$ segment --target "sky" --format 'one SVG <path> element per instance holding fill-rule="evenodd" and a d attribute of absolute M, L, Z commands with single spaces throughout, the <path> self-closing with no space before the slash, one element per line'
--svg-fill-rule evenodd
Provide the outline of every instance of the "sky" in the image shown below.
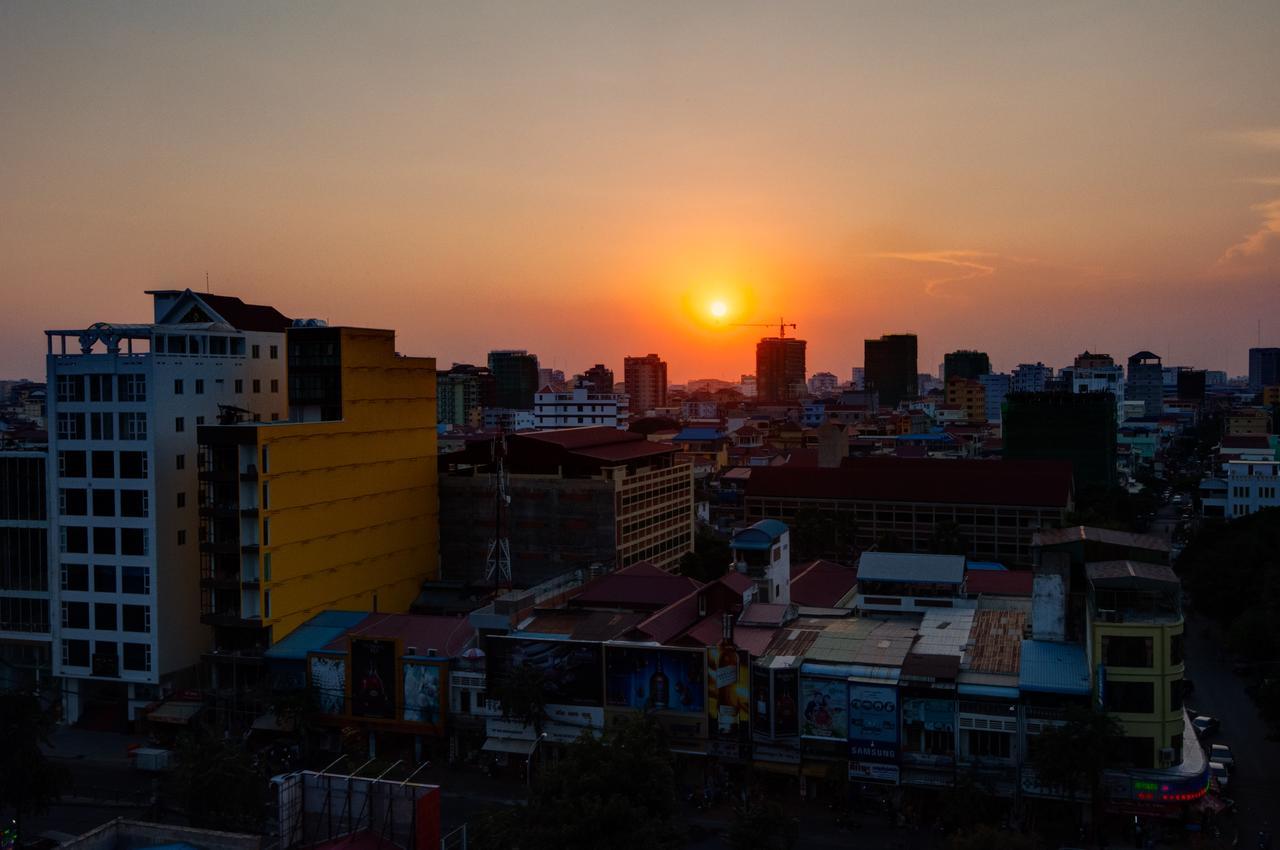
<path fill-rule="evenodd" d="M 935 371 L 946 350 L 983 348 L 1000 371 L 1029 360 L 1060 367 L 1085 348 L 1118 357 L 1149 348 L 1169 363 L 1245 373 L 1249 345 L 1280 341 L 1280 2 L 1092 3 L 419 2 L 6 2 L 0 3 L 0 378 L 43 374 L 44 330 L 150 319 L 149 288 L 204 288 L 332 323 L 395 328 L 402 353 L 479 363 L 490 348 L 524 348 L 571 374 L 602 361 L 620 373 L 623 355 L 659 352 L 673 381 L 754 372 L 754 340 L 772 330 L 735 325 L 788 320 L 808 343 L 809 368 L 847 376 L 862 361 L 863 339 L 889 332 L 918 333 L 921 371 Z"/>

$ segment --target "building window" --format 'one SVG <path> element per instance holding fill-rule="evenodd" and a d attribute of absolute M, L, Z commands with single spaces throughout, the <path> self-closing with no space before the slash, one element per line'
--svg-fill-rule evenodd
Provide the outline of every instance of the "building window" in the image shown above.
<path fill-rule="evenodd" d="M 270 472 L 269 460 L 269 446 L 263 446 L 261 452 L 261 470 L 264 475 Z"/>
<path fill-rule="evenodd" d="M 134 489 L 120 490 L 120 516 L 143 518 L 149 516 L 149 496 L 147 491 Z"/>
<path fill-rule="evenodd" d="M 200 395 L 204 393 L 204 379 L 195 379 L 195 394 Z"/>
<path fill-rule="evenodd" d="M 85 436 L 85 417 L 83 413 L 65 413 L 61 412 L 58 414 L 57 429 L 58 440 L 83 440 Z"/>
<path fill-rule="evenodd" d="M 127 594 L 146 595 L 150 593 L 149 572 L 149 567 L 129 566 L 124 566 L 121 572 L 121 592 Z"/>
<path fill-rule="evenodd" d="M 1149 668 L 1153 667 L 1153 641 L 1151 637 L 1103 635 L 1101 639 L 1102 662 L 1108 667 Z"/>
<path fill-rule="evenodd" d="M 148 554 L 147 530 L 140 528 L 126 528 L 121 530 L 121 555 L 140 557 Z"/>
<path fill-rule="evenodd" d="M 86 476 L 86 453 L 82 451 L 58 451 L 59 474 L 61 477 L 76 478 L 82 478 Z"/>
<path fill-rule="evenodd" d="M 196 416 L 196 422 L 197 426 L 205 424 L 205 416 Z"/>
<path fill-rule="evenodd" d="M 1154 687 L 1152 682 L 1134 682 L 1113 680 L 1108 678 L 1105 684 L 1105 707 L 1109 712 L 1149 714 L 1154 712 Z"/>
<path fill-rule="evenodd" d="M 118 379 L 119 383 L 119 401 L 133 403 L 146 401 L 146 382 L 145 375 L 120 375 Z"/>
<path fill-rule="evenodd" d="M 263 553 L 263 581 L 271 581 L 272 571 L 272 556 L 270 552 Z"/>
<path fill-rule="evenodd" d="M 1001 732 L 981 731 L 966 731 L 968 738 L 968 754 L 973 757 L 1009 759 L 1011 755 L 1011 748 L 1012 736 Z"/>
<path fill-rule="evenodd" d="M 88 667 L 90 662 L 89 642 L 86 640 L 77 639 L 62 641 L 62 661 L 64 666 L 73 667 Z"/>
<path fill-rule="evenodd" d="M 177 545 L 181 546 L 186 544 L 186 529 L 178 529 L 177 532 Z"/>
<path fill-rule="evenodd" d="M 110 402 L 113 398 L 113 388 L 114 376 L 110 375 L 91 375 L 89 378 L 89 397 L 91 402 Z"/>
<path fill-rule="evenodd" d="M 87 493 L 85 489 L 71 488 L 60 489 L 59 498 L 59 515 L 64 516 L 87 516 Z"/>
<path fill-rule="evenodd" d="M 150 607 L 143 605 L 126 604 L 121 606 L 121 627 L 124 632 L 150 633 L 151 627 Z"/>
<path fill-rule="evenodd" d="M 113 427 L 114 419 L 113 414 L 109 412 L 103 413 L 96 412 L 90 414 L 90 437 L 94 440 L 110 440 L 114 439 Z"/>
<path fill-rule="evenodd" d="M 1174 666 L 1180 665 L 1184 663 L 1185 656 L 1184 651 L 1184 637 L 1182 633 L 1171 635 L 1169 652 L 1170 656 L 1170 664 Z"/>
<path fill-rule="evenodd" d="M 269 482 L 264 482 L 262 486 L 262 501 L 261 508 L 265 510 L 270 508 Z"/>
<path fill-rule="evenodd" d="M 263 593 L 264 605 L 264 617 L 269 618 L 271 617 L 271 593 L 269 589 Z"/>
<path fill-rule="evenodd" d="M 93 539 L 93 554 L 116 554 L 116 539 L 115 528 L 109 527 L 105 528 L 99 527 L 93 529 L 92 537 Z"/>
<path fill-rule="evenodd" d="M 60 549 L 61 553 L 84 554 L 88 553 L 88 528 L 81 526 L 60 526 Z"/>
<path fill-rule="evenodd" d="M 233 384 L 234 392 L 238 394 L 243 392 L 243 379 L 235 379 Z"/>
<path fill-rule="evenodd" d="M 89 591 L 88 567 L 84 564 L 61 564 L 61 589 L 65 591 L 76 591 L 85 592 Z"/>
<path fill-rule="evenodd" d="M 115 515 L 115 490 L 100 488 L 93 491 L 93 495 L 92 499 L 94 516 L 110 517 Z"/>
<path fill-rule="evenodd" d="M 279 350 L 278 352 L 278 345 L 269 345 L 269 359 L 278 359 Z"/>
<path fill-rule="evenodd" d="M 1183 706 L 1184 688 L 1185 690 L 1184 680 L 1178 679 L 1170 682 L 1169 711 L 1174 711 L 1181 710 Z"/>
<path fill-rule="evenodd" d="M 270 379 L 270 392 L 275 393 L 279 393 L 279 383 L 278 379 Z"/>
<path fill-rule="evenodd" d="M 58 402 L 62 403 L 73 402 L 81 402 L 85 401 L 84 380 L 83 376 L 77 375 L 61 375 L 57 377 L 56 393 Z"/>
<path fill-rule="evenodd" d="M 184 392 L 184 383 L 183 379 L 174 379 L 174 395 L 182 395 Z"/>
<path fill-rule="evenodd" d="M 147 453 L 139 451 L 121 451 L 120 456 L 120 479 L 147 479 L 149 466 Z"/>
<path fill-rule="evenodd" d="M 251 346 L 251 355 L 252 359 L 260 359 L 260 346 L 256 344 Z"/>
<path fill-rule="evenodd" d="M 264 517 L 262 523 L 262 545 L 265 546 L 270 545 L 270 517 Z"/>
<path fill-rule="evenodd" d="M 185 470 L 185 454 L 177 454 L 175 460 L 175 466 L 176 470 Z"/>
<path fill-rule="evenodd" d="M 120 413 L 120 439 L 137 441 L 147 439 L 147 421 L 145 413 Z"/>
<path fill-rule="evenodd" d="M 174 431 L 180 433 L 185 431 L 185 424 L 184 417 L 175 417 L 175 426 Z"/>
<path fill-rule="evenodd" d="M 125 642 L 123 648 L 122 666 L 126 670 L 148 672 L 151 668 L 151 649 L 149 644 Z"/>
<path fill-rule="evenodd" d="M 176 495 L 176 507 L 180 509 L 185 508 L 185 492 L 178 492 Z"/>
<path fill-rule="evenodd" d="M 65 601 L 61 603 L 62 619 L 62 628 L 89 629 L 89 604 L 85 602 L 77 602 Z"/>
<path fill-rule="evenodd" d="M 252 392 L 256 394 L 261 392 L 261 383 L 260 379 L 252 379 Z"/>
<path fill-rule="evenodd" d="M 106 564 L 95 564 L 93 568 L 94 588 L 94 592 L 99 593 L 116 593 L 116 569 L 114 565 Z"/>
<path fill-rule="evenodd" d="M 117 629 L 117 614 L 116 605 L 112 603 L 95 603 L 94 607 L 95 629 L 102 631 L 113 631 Z"/>
<path fill-rule="evenodd" d="M 110 479 L 115 477 L 115 456 L 113 452 L 109 451 L 94 451 L 91 456 L 92 458 L 92 474 L 94 478 Z"/>

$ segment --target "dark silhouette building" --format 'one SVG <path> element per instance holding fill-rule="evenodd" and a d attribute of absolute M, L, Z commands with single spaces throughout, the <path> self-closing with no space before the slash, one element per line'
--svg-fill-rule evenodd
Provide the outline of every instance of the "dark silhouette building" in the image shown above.
<path fill-rule="evenodd" d="M 1206 370 L 1180 369 L 1177 374 L 1177 398 L 1181 401 L 1190 401 L 1200 403 L 1204 403 L 1206 392 L 1207 375 Z"/>
<path fill-rule="evenodd" d="M 596 394 L 610 394 L 614 392 L 614 372 L 601 364 L 596 364 L 583 373 L 583 378 L 591 387 Z"/>
<path fill-rule="evenodd" d="M 1259 391 L 1267 386 L 1280 385 L 1280 347 L 1257 347 L 1249 349 L 1249 389 Z"/>
<path fill-rule="evenodd" d="M 878 340 L 865 340 L 864 348 L 865 388 L 878 393 L 881 404 L 895 408 L 900 401 L 916 397 L 918 392 L 917 379 L 917 338 L 915 334 L 882 335 Z"/>
<path fill-rule="evenodd" d="M 495 407 L 520 410 L 532 410 L 534 397 L 539 388 L 538 383 L 538 362 L 537 357 L 523 350 L 494 350 L 488 354 L 488 364 L 495 381 Z"/>
<path fill-rule="evenodd" d="M 651 353 L 645 356 L 629 356 L 624 358 L 624 374 L 625 390 L 629 398 L 630 409 L 634 414 L 643 415 L 652 410 L 666 405 L 668 381 L 667 376 L 667 364 L 657 354 Z"/>
<path fill-rule="evenodd" d="M 1163 369 L 1160 356 L 1148 351 L 1141 351 L 1129 357 L 1127 365 L 1126 400 L 1144 402 L 1144 416 L 1159 416 L 1163 410 Z"/>
<path fill-rule="evenodd" d="M 990 374 L 991 368 L 989 357 L 986 352 L 971 350 L 959 350 L 945 355 L 944 360 L 944 374 L 942 378 L 944 383 L 953 378 L 976 379 L 982 375 Z"/>
<path fill-rule="evenodd" d="M 781 337 L 765 337 L 757 344 L 757 400 L 764 402 L 784 402 L 802 397 L 806 391 L 806 340 Z"/>
<path fill-rule="evenodd" d="M 1003 424 L 1004 458 L 1012 459 L 1068 460 L 1072 464 L 1077 490 L 1092 485 L 1114 485 L 1116 478 L 1116 455 L 1117 423 L 1115 397 L 1111 392 L 1072 393 L 1068 392 L 1046 392 L 1042 393 L 1014 393 L 1007 396 Z"/>

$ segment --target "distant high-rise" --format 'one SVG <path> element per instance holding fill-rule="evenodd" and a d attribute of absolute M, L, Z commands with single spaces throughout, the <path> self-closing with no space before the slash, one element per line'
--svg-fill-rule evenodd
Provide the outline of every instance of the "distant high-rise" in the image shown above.
<path fill-rule="evenodd" d="M 784 402 L 800 398 L 806 392 L 806 348 L 808 343 L 804 340 L 781 337 L 765 337 L 757 345 L 756 355 L 757 371 L 757 399 L 766 402 Z"/>
<path fill-rule="evenodd" d="M 614 384 L 614 371 L 601 364 L 596 364 L 582 374 L 584 379 L 591 387 L 595 393 L 604 394 L 612 394 Z"/>
<path fill-rule="evenodd" d="M 861 390 L 865 389 L 865 367 L 852 367 L 851 377 L 852 379 L 852 389 L 857 390 Z"/>
<path fill-rule="evenodd" d="M 991 372 L 990 358 L 986 352 L 971 350 L 958 350 L 945 355 L 942 379 L 944 383 L 952 378 L 976 379 Z"/>
<path fill-rule="evenodd" d="M 1110 355 L 1102 353 L 1093 353 L 1086 350 L 1075 358 L 1073 366 L 1063 368 L 1061 372 L 1065 387 L 1076 394 L 1107 392 L 1111 393 L 1117 408 L 1117 416 L 1121 414 L 1124 408 L 1125 388 L 1123 367 L 1116 364 Z"/>
<path fill-rule="evenodd" d="M 1033 364 L 1020 364 L 1013 370 L 1010 380 L 1010 392 L 1044 392 L 1049 381 L 1053 376 L 1053 369 L 1040 362 Z"/>
<path fill-rule="evenodd" d="M 820 397 L 835 394 L 839 387 L 839 379 L 835 374 L 828 372 L 817 372 L 812 375 L 809 381 L 809 390 L 812 395 Z"/>
<path fill-rule="evenodd" d="M 488 364 L 496 382 L 495 399 L 495 407 L 518 410 L 531 410 L 538 387 L 539 370 L 537 357 L 524 350 L 494 350 L 488 354 Z"/>
<path fill-rule="evenodd" d="M 630 409 L 634 414 L 643 415 L 667 404 L 667 364 L 657 354 L 651 353 L 644 356 L 629 356 L 624 358 L 624 380 L 626 393 L 629 398 Z"/>
<path fill-rule="evenodd" d="M 1067 460 L 1072 462 L 1077 489 L 1094 484 L 1113 485 L 1116 477 L 1117 412 L 1114 397 L 1110 392 L 1078 392 L 1013 393 L 1007 396 L 1003 420 L 1004 458 L 1009 459 L 1054 459 Z"/>
<path fill-rule="evenodd" d="M 1177 379 L 1177 398 L 1181 401 L 1191 401 L 1203 403 L 1205 399 L 1206 389 L 1206 370 L 1183 369 L 1178 372 Z"/>
<path fill-rule="evenodd" d="M 478 427 L 481 423 L 483 408 L 495 406 L 496 383 L 493 374 L 487 367 L 455 363 L 449 370 L 437 372 L 438 419 L 440 423 L 456 426 Z"/>
<path fill-rule="evenodd" d="M 1126 390 L 1126 398 L 1131 401 L 1142 401 L 1144 405 L 1144 416 L 1159 416 L 1163 411 L 1163 366 L 1159 356 L 1149 351 L 1141 351 L 1128 358 Z"/>
<path fill-rule="evenodd" d="M 1259 391 L 1264 387 L 1280 384 L 1280 348 L 1275 347 L 1249 348 L 1249 388 L 1254 391 Z"/>
<path fill-rule="evenodd" d="M 981 376 L 977 379 L 984 389 L 986 419 L 990 422 L 1002 421 L 1003 416 L 1003 403 L 1010 390 L 1010 375 L 1003 373 L 991 373 Z"/>
<path fill-rule="evenodd" d="M 878 340 L 865 340 L 864 348 L 865 389 L 878 392 L 881 405 L 896 407 L 900 401 L 915 397 L 917 392 L 917 338 L 915 334 L 882 335 Z"/>

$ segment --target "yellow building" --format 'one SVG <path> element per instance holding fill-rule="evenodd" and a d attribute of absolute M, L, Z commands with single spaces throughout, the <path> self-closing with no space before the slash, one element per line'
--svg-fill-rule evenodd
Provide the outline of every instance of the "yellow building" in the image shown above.
<path fill-rule="evenodd" d="M 1180 602 L 1180 582 L 1169 566 L 1120 560 L 1087 564 L 1089 640 L 1095 692 L 1104 710 L 1123 725 L 1126 746 L 1116 759 L 1137 768 L 1170 767 L 1181 763 L 1184 740 L 1184 623 Z"/>
<path fill-rule="evenodd" d="M 325 609 L 406 612 L 426 580 L 438 577 L 438 520 L 436 375 L 434 359 L 406 357 L 396 354 L 394 331 L 338 327 L 289 328 L 287 341 L 290 421 L 225 424 L 199 428 L 201 498 L 202 620 L 215 628 L 215 659 L 234 653 L 252 657 Z"/>
<path fill-rule="evenodd" d="M 1224 429 L 1227 436 L 1254 435 L 1267 435 L 1270 431 L 1270 414 L 1264 409 L 1254 408 L 1231 411 L 1225 418 Z"/>
<path fill-rule="evenodd" d="M 1280 385 L 1273 385 L 1262 388 L 1262 402 L 1265 407 L 1280 406 Z"/>
<path fill-rule="evenodd" d="M 945 395 L 946 404 L 958 406 L 963 409 L 965 420 L 972 422 L 986 422 L 986 395 L 984 386 L 976 380 L 959 377 L 953 377 L 946 380 Z"/>

